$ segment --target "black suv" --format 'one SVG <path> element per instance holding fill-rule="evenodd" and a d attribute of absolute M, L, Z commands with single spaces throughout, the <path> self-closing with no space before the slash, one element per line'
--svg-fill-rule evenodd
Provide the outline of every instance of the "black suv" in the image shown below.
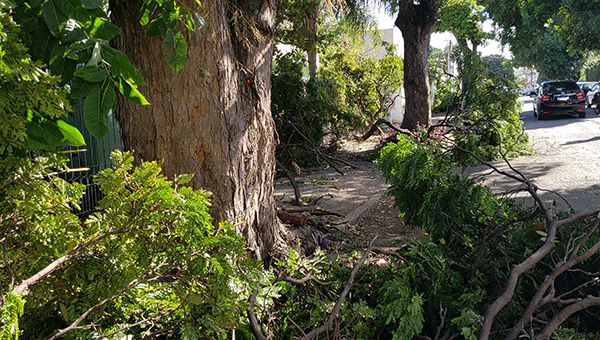
<path fill-rule="evenodd" d="M 550 116 L 568 114 L 573 115 L 577 114 L 580 118 L 584 118 L 586 114 L 585 95 L 576 82 L 572 81 L 548 81 L 542 83 L 537 94 L 534 98 L 534 115 L 540 120 Z"/>

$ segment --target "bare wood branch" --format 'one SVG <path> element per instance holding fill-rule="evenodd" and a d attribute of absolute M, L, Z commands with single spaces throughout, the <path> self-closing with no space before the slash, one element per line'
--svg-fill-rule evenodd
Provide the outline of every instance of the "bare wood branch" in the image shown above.
<path fill-rule="evenodd" d="M 361 137 L 362 140 L 366 140 L 373 135 L 379 126 L 383 124 L 386 125 L 397 132 L 407 135 L 412 135 L 411 131 L 410 131 L 406 129 L 398 128 L 395 126 L 390 122 L 382 118 L 380 118 L 374 123 L 369 131 Z"/>
<path fill-rule="evenodd" d="M 296 204 L 300 204 L 302 200 L 302 198 L 300 190 L 298 185 L 293 176 L 289 171 L 282 163 L 277 160 L 276 159 L 276 164 L 283 172 L 290 182 L 292 186 L 294 191 Z"/>
<path fill-rule="evenodd" d="M 321 157 L 331 166 L 339 173 L 343 176 L 344 174 L 332 161 L 328 156 L 322 153 L 314 143 L 307 137 L 297 128 L 295 124 L 288 120 L 283 120 L 287 123 L 290 124 L 297 133 L 310 145 L 314 152 L 318 154 Z"/>
<path fill-rule="evenodd" d="M 436 329 L 436 333 L 434 339 L 435 340 L 440 340 L 440 335 L 442 330 L 444 326 L 447 309 L 443 307 L 443 306 L 440 302 L 440 309 L 439 313 L 440 319 L 440 323 Z"/>
<path fill-rule="evenodd" d="M 49 276 L 63 264 L 68 261 L 77 257 L 79 252 L 93 245 L 98 243 L 109 236 L 126 233 L 138 229 L 138 227 L 127 228 L 108 232 L 98 236 L 87 242 L 79 244 L 72 250 L 54 261 L 38 272 L 27 279 L 23 280 L 15 289 L 15 293 L 22 294 L 31 286 L 37 283 L 41 280 Z"/>
<path fill-rule="evenodd" d="M 341 308 L 342 304 L 353 285 L 354 279 L 360 267 L 362 267 L 366 261 L 372 249 L 374 241 L 378 238 L 375 236 L 368 245 L 367 249 L 360 260 L 353 268 L 350 274 L 350 276 L 342 292 L 339 297 L 337 302 L 331 312 L 329 317 L 325 323 L 325 324 L 315 329 L 307 334 L 307 339 L 318 339 L 319 334 L 320 334 L 331 329 L 333 325 L 335 319 Z"/>
<path fill-rule="evenodd" d="M 408 261 L 405 257 L 401 256 L 398 252 L 395 251 L 382 248 L 374 248 L 373 247 L 372 252 L 376 253 L 385 254 L 383 255 L 393 256 L 401 260 L 406 263 L 408 263 Z"/>
<path fill-rule="evenodd" d="M 555 245 L 556 229 L 557 231 L 556 223 L 552 219 L 548 210 L 543 208 L 541 213 L 544 215 L 548 227 L 546 240 L 542 246 L 531 255 L 519 264 L 513 266 L 506 282 L 504 291 L 498 297 L 486 310 L 480 331 L 478 337 L 479 340 L 485 340 L 489 339 L 492 325 L 497 314 L 510 302 L 512 298 L 519 279 L 522 274 L 531 269 L 549 253 Z M 532 182 L 526 179 L 528 190 L 541 207 L 544 207 L 544 203 L 534 190 Z"/>
<path fill-rule="evenodd" d="M 254 309 L 255 304 L 258 293 L 258 289 L 254 289 L 249 299 L 249 307 L 248 311 L 249 325 L 252 332 L 257 340 L 266 340 L 269 339 L 265 336 L 260 328 Z"/>
<path fill-rule="evenodd" d="M 553 285 L 556 278 L 573 266 L 593 256 L 600 248 L 600 241 L 598 241 L 584 253 L 578 256 L 577 253 L 573 253 L 570 259 L 566 262 L 560 265 L 551 272 L 540 286 L 529 304 L 522 315 L 521 319 L 518 321 L 508 333 L 506 337 L 507 340 L 516 340 L 521 332 L 528 323 L 535 311 L 546 302 L 551 301 L 554 296 Z M 597 230 L 600 223 L 600 220 L 597 220 L 593 228 L 588 233 L 588 239 L 593 232 Z M 576 249 L 578 251 L 586 239 L 581 239 Z M 545 293 L 552 288 L 552 292 L 547 294 Z"/>
<path fill-rule="evenodd" d="M 172 313 L 184 305 L 181 305 L 176 308 L 168 310 L 161 311 L 153 316 L 148 318 L 144 318 L 141 320 L 132 324 L 126 326 L 107 334 L 99 336 L 97 339 L 105 339 L 134 327 L 144 324 L 149 324 L 162 318 Z"/>
<path fill-rule="evenodd" d="M 600 305 L 600 297 L 589 297 L 578 301 L 566 307 L 553 317 L 553 319 L 549 322 L 547 324 L 541 332 L 535 336 L 535 340 L 545 340 L 550 339 L 551 335 L 556 329 L 560 325 L 573 314 L 584 309 L 594 306 Z"/>
<path fill-rule="evenodd" d="M 105 299 L 90 308 L 72 323 L 68 326 L 49 338 L 47 340 L 54 340 L 62 338 L 65 334 L 73 330 L 78 328 L 79 323 L 80 323 L 91 313 L 97 310 L 106 304 L 114 300 L 120 296 L 124 293 L 136 286 L 142 282 L 147 282 L 150 277 L 150 273 L 143 274 L 144 275 L 133 280 L 126 286 L 121 289 L 116 293 L 112 296 Z"/>
<path fill-rule="evenodd" d="M 286 318 L 302 333 L 303 339 L 306 339 L 306 335 L 303 329 L 295 322 L 288 316 Z"/>

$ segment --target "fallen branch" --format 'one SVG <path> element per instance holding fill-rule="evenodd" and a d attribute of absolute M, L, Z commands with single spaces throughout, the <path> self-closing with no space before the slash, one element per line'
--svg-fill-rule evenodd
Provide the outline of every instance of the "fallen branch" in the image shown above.
<path fill-rule="evenodd" d="M 307 137 L 297 128 L 295 124 L 288 120 L 283 120 L 287 123 L 290 124 L 297 133 L 309 144 L 315 153 L 321 157 L 331 166 L 339 173 L 344 176 L 344 173 L 333 163 L 331 159 L 320 151 L 317 146 L 314 145 L 311 140 Z"/>
<path fill-rule="evenodd" d="M 277 160 L 276 159 L 276 164 L 283 172 L 290 182 L 292 186 L 294 191 L 296 204 L 301 204 L 299 203 L 303 200 L 302 199 L 299 187 L 293 176 L 289 171 L 282 163 Z"/>
<path fill-rule="evenodd" d="M 92 307 L 90 308 L 72 323 L 68 326 L 49 338 L 47 340 L 54 340 L 62 338 L 65 334 L 75 329 L 79 329 L 78 325 L 91 313 L 97 310 L 106 304 L 114 300 L 120 296 L 124 293 L 136 286 L 142 282 L 147 282 L 149 277 L 150 277 L 148 272 L 143 275 L 133 280 L 126 286 L 119 290 L 116 294 L 101 301 Z"/>
<path fill-rule="evenodd" d="M 373 135 L 379 126 L 383 124 L 386 125 L 397 132 L 408 135 L 412 135 L 411 131 L 406 129 L 400 128 L 398 128 L 395 126 L 390 122 L 382 118 L 381 118 L 376 121 L 368 132 L 361 137 L 362 140 L 366 140 Z"/>
<path fill-rule="evenodd" d="M 367 249 L 363 255 L 361 259 L 353 268 L 350 274 L 350 276 L 331 313 L 325 324 L 321 326 L 307 334 L 306 338 L 309 340 L 318 339 L 319 334 L 331 329 L 334 321 L 338 313 L 341 308 L 342 304 L 353 285 L 354 280 L 359 268 L 363 266 L 369 255 L 372 249 L 373 244 L 377 237 L 375 236 L 371 241 Z"/>
<path fill-rule="evenodd" d="M 335 320 L 347 295 L 354 284 L 354 280 L 357 272 L 365 263 L 369 255 L 373 249 L 373 244 L 377 238 L 376 235 L 368 245 L 367 249 L 357 264 L 353 268 L 348 279 L 345 284 L 344 288 L 325 323 L 307 334 L 304 334 L 304 331 L 300 330 L 303 334 L 303 339 L 310 340 L 317 339 L 321 333 L 328 331 L 332 328 Z M 255 311 L 254 311 L 256 299 L 258 295 L 258 289 L 254 289 L 249 299 L 248 317 L 250 322 L 250 329 L 258 340 L 269 340 L 263 333 L 258 322 Z M 286 275 L 282 275 L 275 279 L 272 283 L 273 284 L 284 281 L 299 285 L 307 283 L 305 282 L 313 281 L 321 285 L 327 285 L 333 282 L 321 282 L 309 274 L 301 279 L 295 279 Z"/>
<path fill-rule="evenodd" d="M 569 317 L 573 314 L 584 309 L 594 306 L 600 305 L 600 297 L 587 297 L 589 298 L 582 299 L 562 309 L 559 313 L 555 315 L 551 321 L 547 323 L 543 330 L 534 338 L 537 340 L 545 340 L 550 339 L 551 335 L 556 329 L 559 326 Z"/>

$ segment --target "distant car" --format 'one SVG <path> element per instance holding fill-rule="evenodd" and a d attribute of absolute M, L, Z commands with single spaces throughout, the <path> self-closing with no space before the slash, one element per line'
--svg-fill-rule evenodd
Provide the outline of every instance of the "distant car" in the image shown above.
<path fill-rule="evenodd" d="M 598 82 L 593 85 L 587 93 L 586 96 L 586 104 L 588 108 L 593 107 L 591 106 L 595 104 L 596 110 L 598 110 L 600 102 L 600 82 Z"/>
<path fill-rule="evenodd" d="M 534 116 L 541 120 L 545 119 L 546 117 L 566 114 L 577 115 L 581 118 L 586 117 L 586 110 L 585 97 L 584 93 L 576 82 L 572 81 L 547 81 L 542 83 L 537 94 L 534 98 Z"/>
<path fill-rule="evenodd" d="M 583 89 L 584 94 L 587 94 L 588 92 L 597 82 L 590 82 L 578 81 L 577 83 L 581 89 L 582 91 Z"/>
<path fill-rule="evenodd" d="M 538 91 L 538 87 L 534 87 L 527 89 L 526 94 L 531 97 L 532 97 L 536 96 Z"/>

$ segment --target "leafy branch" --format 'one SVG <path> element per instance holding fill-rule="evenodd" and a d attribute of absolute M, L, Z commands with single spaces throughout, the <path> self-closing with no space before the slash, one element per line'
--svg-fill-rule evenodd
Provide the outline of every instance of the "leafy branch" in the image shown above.
<path fill-rule="evenodd" d="M 366 250 L 359 261 L 354 265 L 348 279 L 333 308 L 324 324 L 314 329 L 307 334 L 301 329 L 303 336 L 306 340 L 318 339 L 320 334 L 331 329 L 345 299 L 353 286 L 356 275 L 358 271 L 365 263 L 368 257 L 374 248 L 373 245 L 377 237 L 374 237 L 370 242 Z M 254 289 L 249 299 L 250 305 L 248 311 L 248 315 L 250 323 L 250 327 L 253 333 L 258 340 L 265 340 L 269 339 L 262 331 L 254 310 L 256 299 L 258 295 L 258 289 Z M 310 274 L 300 279 L 295 279 L 283 274 L 271 282 L 272 286 L 278 282 L 287 282 L 297 285 L 301 285 L 313 281 L 321 285 L 327 285 L 331 282 L 322 282 L 316 279 Z"/>

